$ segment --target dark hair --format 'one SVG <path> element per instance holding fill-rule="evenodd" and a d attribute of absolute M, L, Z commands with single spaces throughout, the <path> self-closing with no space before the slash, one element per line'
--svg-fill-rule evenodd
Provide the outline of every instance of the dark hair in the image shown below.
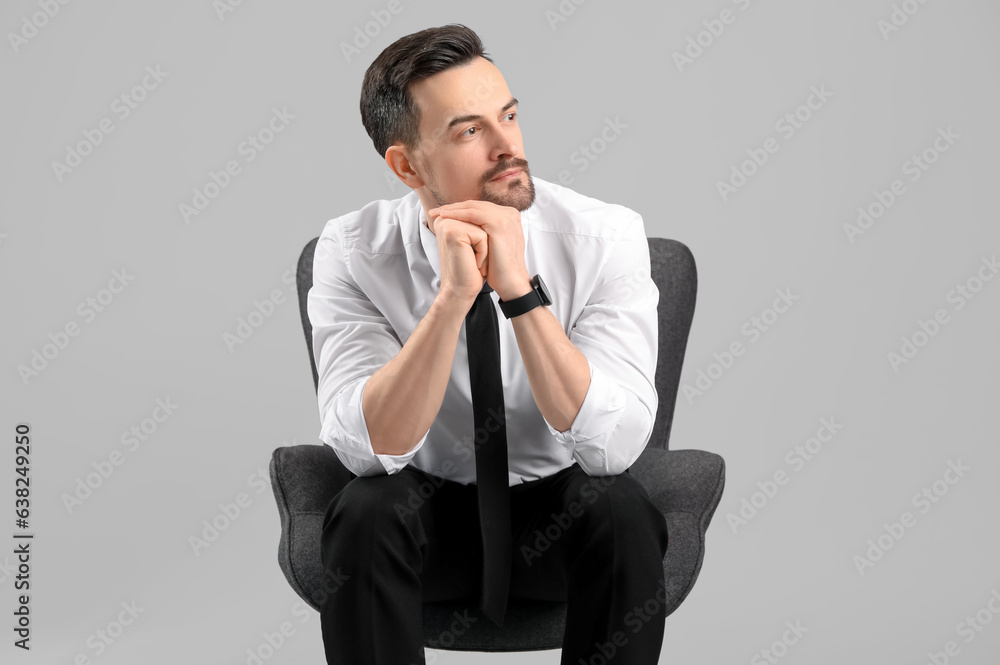
<path fill-rule="evenodd" d="M 398 142 L 410 148 L 418 146 L 420 111 L 408 89 L 411 84 L 453 67 L 464 65 L 479 57 L 494 62 L 485 52 L 481 40 L 473 30 L 461 24 L 450 24 L 445 26 L 430 28 L 402 37 L 383 50 L 366 71 L 361 91 L 360 108 L 363 123 L 379 155 L 384 157 L 388 148 Z"/>

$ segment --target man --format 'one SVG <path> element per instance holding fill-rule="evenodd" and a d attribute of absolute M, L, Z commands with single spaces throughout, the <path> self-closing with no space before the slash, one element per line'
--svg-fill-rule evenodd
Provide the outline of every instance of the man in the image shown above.
<path fill-rule="evenodd" d="M 366 72 L 361 95 L 361 117 L 379 155 L 412 193 L 394 201 L 380 201 L 328 222 L 317 245 L 308 304 L 319 376 L 320 437 L 355 476 L 334 498 L 325 514 L 320 554 L 328 574 L 343 580 L 320 609 L 327 661 L 339 665 L 424 663 L 422 602 L 465 598 L 500 626 L 508 596 L 568 602 L 562 663 L 591 663 L 612 645 L 616 665 L 656 664 L 662 643 L 664 611 L 647 614 L 651 600 L 661 596 L 667 537 L 665 519 L 627 471 L 650 439 L 656 408 L 657 290 L 649 276 L 649 252 L 641 216 L 624 207 L 606 204 L 530 176 L 517 117 L 518 104 L 474 31 L 452 24 L 402 37 L 381 53 Z M 484 342 L 467 335 L 472 308 L 479 304 L 499 321 L 500 372 L 483 378 L 502 380 L 502 402 L 480 426 L 470 369 Z M 485 508 L 486 483 L 478 483 L 477 458 L 500 445 L 507 449 L 500 508 Z M 486 523 L 505 512 L 509 501 L 509 553 L 489 549 Z M 484 567 L 487 558 L 510 567 L 502 581 Z"/>

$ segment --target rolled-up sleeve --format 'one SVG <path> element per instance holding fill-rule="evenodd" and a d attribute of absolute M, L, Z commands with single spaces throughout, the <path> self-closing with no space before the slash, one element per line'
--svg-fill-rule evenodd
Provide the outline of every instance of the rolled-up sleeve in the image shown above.
<path fill-rule="evenodd" d="M 343 246 L 340 227 L 334 219 L 317 242 L 313 265 L 313 284 L 307 295 L 307 313 L 312 326 L 312 341 L 318 376 L 318 402 L 321 422 L 320 439 L 332 448 L 345 467 L 358 476 L 372 476 L 396 473 L 407 465 L 426 440 L 427 432 L 409 452 L 400 455 L 376 454 L 373 449 L 362 405 L 363 393 L 370 377 L 401 350 L 402 344 L 385 317 L 361 290 L 351 275 L 347 251 Z"/>
<path fill-rule="evenodd" d="M 634 217 L 624 228 L 600 271 L 592 293 L 568 337 L 587 359 L 591 374 L 591 383 L 582 405 L 570 429 L 560 432 L 546 421 L 547 428 L 590 476 L 618 475 L 631 466 L 643 451 L 651 436 L 658 403 L 655 379 L 657 356 L 657 308 L 659 292 L 651 277 L 648 243 L 641 217 L 633 213 Z"/>

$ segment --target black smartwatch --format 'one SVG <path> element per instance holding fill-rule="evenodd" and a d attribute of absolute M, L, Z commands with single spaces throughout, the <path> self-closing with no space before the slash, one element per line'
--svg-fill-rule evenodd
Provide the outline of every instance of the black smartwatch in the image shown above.
<path fill-rule="evenodd" d="M 541 305 L 547 306 L 552 304 L 550 295 L 540 275 L 537 274 L 529 280 L 532 287 L 532 291 L 525 295 L 506 302 L 501 299 L 498 302 L 502 311 L 507 319 L 523 314 Z"/>

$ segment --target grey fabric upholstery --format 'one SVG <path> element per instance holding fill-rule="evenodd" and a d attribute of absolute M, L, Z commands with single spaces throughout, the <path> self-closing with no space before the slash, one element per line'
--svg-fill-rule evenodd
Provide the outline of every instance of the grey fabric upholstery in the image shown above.
<path fill-rule="evenodd" d="M 644 487 L 667 521 L 670 544 L 664 562 L 667 597 L 665 615 L 671 614 L 689 593 L 699 574 L 703 559 L 705 533 L 724 490 L 725 464 L 719 455 L 697 450 L 669 450 L 668 443 L 681 370 L 696 299 L 697 281 L 694 259 L 687 247 L 676 241 L 660 238 L 649 238 L 652 277 L 659 288 L 658 364 L 655 377 L 659 403 L 654 429 L 646 449 L 629 471 Z M 279 565 L 295 592 L 316 610 L 320 607 L 322 571 L 319 538 L 326 509 L 335 494 L 355 476 L 343 466 L 330 447 L 323 444 L 280 447 L 273 452 L 269 471 L 282 525 L 278 551 Z M 499 628 L 479 613 L 477 597 L 447 602 L 424 604 L 425 645 L 432 648 L 470 651 L 524 651 L 561 648 L 567 604 L 510 599 L 503 628 Z M 305 300 L 312 283 L 313 255 L 317 238 L 307 243 L 299 259 L 297 281 L 301 317 L 315 385 L 319 385 Z M 459 632 L 450 630 L 460 616 L 466 619 Z"/>

